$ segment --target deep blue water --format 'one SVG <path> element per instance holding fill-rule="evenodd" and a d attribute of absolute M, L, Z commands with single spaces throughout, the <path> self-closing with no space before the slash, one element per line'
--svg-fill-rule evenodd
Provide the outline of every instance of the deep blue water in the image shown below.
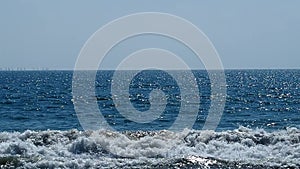
<path fill-rule="evenodd" d="M 243 126 L 251 128 L 263 128 L 270 131 L 292 127 L 300 127 L 300 70 L 226 70 L 227 92 L 226 105 L 218 130 L 231 130 Z M 72 101 L 72 81 L 73 71 L 0 71 L 0 131 L 46 130 L 48 129 L 55 130 L 82 129 L 77 118 Z M 157 130 L 169 128 L 176 118 L 180 107 L 180 91 L 174 79 L 163 71 L 145 71 L 140 73 L 132 80 L 129 91 L 131 95 L 130 100 L 134 108 L 140 111 L 145 111 L 150 108 L 149 95 L 150 91 L 154 89 L 161 89 L 167 96 L 167 105 L 164 112 L 159 119 L 147 124 L 139 124 L 126 119 L 116 110 L 116 106 L 112 100 L 110 91 L 111 79 L 114 71 L 102 71 L 97 73 L 95 96 L 98 101 L 99 108 L 109 124 L 118 130 Z M 203 125 L 210 106 L 210 82 L 208 77 L 206 71 L 193 71 L 198 83 L 200 94 L 200 108 L 198 113 L 198 117 L 194 125 L 194 129 L 201 129 Z"/>

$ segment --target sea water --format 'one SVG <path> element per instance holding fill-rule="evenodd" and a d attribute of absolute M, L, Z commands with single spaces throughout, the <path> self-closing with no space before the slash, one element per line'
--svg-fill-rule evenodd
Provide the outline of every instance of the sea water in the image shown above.
<path fill-rule="evenodd" d="M 113 130 L 84 131 L 80 124 L 75 111 L 72 94 L 73 71 L 0 71 L 0 168 L 143 168 L 286 168 L 300 168 L 300 162 L 300 106 L 300 70 L 225 70 L 227 95 L 225 106 L 221 120 L 216 130 L 201 130 L 204 124 L 211 105 L 211 83 L 207 72 L 203 70 L 192 71 L 196 79 L 200 97 L 199 101 L 200 105 L 189 103 L 199 107 L 198 114 L 192 129 L 186 129 L 175 132 L 167 130 L 174 123 L 180 110 L 181 92 L 175 79 L 179 78 L 185 78 L 185 71 L 174 71 L 176 78 L 170 76 L 165 72 L 157 70 L 147 70 L 139 73 L 131 82 L 129 90 L 131 105 L 115 105 L 111 91 L 113 71 L 98 71 L 95 82 L 95 96 L 100 112 Z M 154 88 L 164 91 L 167 105 L 159 118 L 149 123 L 139 123 L 126 119 L 118 110 L 119 106 L 129 111 L 133 109 L 143 112 L 150 109 L 151 105 L 149 94 Z M 199 93 L 188 93 L 189 97 L 193 97 Z M 124 77 L 129 72 L 124 71 Z"/>

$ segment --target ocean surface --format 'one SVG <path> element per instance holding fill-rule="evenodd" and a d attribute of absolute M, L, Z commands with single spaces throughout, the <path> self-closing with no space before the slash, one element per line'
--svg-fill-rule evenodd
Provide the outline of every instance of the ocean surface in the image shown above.
<path fill-rule="evenodd" d="M 207 72 L 203 70 L 193 70 L 199 93 L 189 93 L 185 96 L 181 95 L 181 89 L 176 82 L 176 78 L 186 78 L 186 71 L 174 71 L 175 79 L 164 71 L 154 70 L 147 70 L 139 73 L 130 81 L 129 90 L 131 105 L 117 104 L 112 100 L 118 95 L 112 95 L 111 90 L 113 71 L 99 71 L 96 76 L 95 87 L 95 97 L 100 111 L 107 122 L 113 130 L 84 131 L 80 124 L 75 111 L 72 93 L 73 71 L 0 71 L 0 168 L 300 168 L 300 70 L 225 70 L 227 95 L 225 106 L 221 120 L 216 130 L 202 130 L 211 104 L 211 84 Z M 126 118 L 117 110 L 120 108 L 129 112 L 136 110 L 143 112 L 151 108 L 150 92 L 157 89 L 163 91 L 165 96 L 160 102 L 166 104 L 164 110 L 157 119 L 149 123 L 137 123 Z M 186 129 L 176 132 L 167 130 L 175 121 L 180 110 L 182 97 L 189 97 L 193 97 L 198 94 L 200 104 L 197 117 L 192 129 Z M 123 71 L 124 77 L 129 72 Z M 192 102 L 187 104 L 198 106 Z M 88 105 L 85 111 L 89 112 Z"/>

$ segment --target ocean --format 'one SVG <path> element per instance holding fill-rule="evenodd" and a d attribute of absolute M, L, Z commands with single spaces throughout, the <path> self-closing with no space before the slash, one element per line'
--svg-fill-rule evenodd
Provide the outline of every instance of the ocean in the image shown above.
<path fill-rule="evenodd" d="M 84 131 L 74 107 L 74 100 L 72 92 L 73 71 L 0 71 L 0 168 L 300 168 L 300 70 L 225 70 L 227 95 L 225 99 L 225 107 L 220 122 L 215 130 L 202 130 L 211 106 L 211 84 L 208 74 L 205 70 L 192 70 L 200 93 L 190 92 L 183 96 L 182 91 L 190 91 L 188 86 L 179 87 L 174 77 L 163 71 L 157 70 L 145 70 L 136 75 L 130 82 L 128 91 L 130 96 L 129 100 L 131 105 L 113 102 L 117 95 L 112 94 L 112 79 L 114 71 L 97 71 L 94 96 L 99 109 L 106 122 L 113 130 L 102 129 L 93 131 Z M 198 113 L 191 128 L 173 132 L 168 130 L 174 123 L 182 106 L 181 102 L 183 97 L 191 98 L 198 98 L 199 104 Z M 128 113 L 136 111 L 145 112 L 150 109 L 159 111 L 160 105 L 158 107 L 151 105 L 150 92 L 157 89 L 163 91 L 164 97 L 157 101 L 165 106 L 158 118 L 148 123 L 139 123 L 126 118 L 117 110 L 122 109 Z M 177 78 L 186 79 L 186 71 L 172 71 Z M 197 103 L 187 102 L 194 109 Z M 122 76 L 126 77 L 128 71 L 121 71 Z M 91 110 L 87 105 L 86 112 L 91 114 Z M 125 85 L 121 82 L 116 85 Z M 185 109 L 188 114 L 190 109 Z"/>

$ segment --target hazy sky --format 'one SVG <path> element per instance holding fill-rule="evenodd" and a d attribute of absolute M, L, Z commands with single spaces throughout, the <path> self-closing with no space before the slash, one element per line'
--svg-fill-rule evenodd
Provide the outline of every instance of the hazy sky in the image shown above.
<path fill-rule="evenodd" d="M 279 0 L 249 0 L 245 1 L 235 0 L 218 1 L 214 0 L 202 1 L 198 0 L 190 1 L 162 0 L 152 1 L 116 1 L 112 0 L 108 1 L 92 0 L 87 1 L 65 0 L 0 0 L 0 68 L 15 67 L 30 68 L 73 69 L 80 50 L 88 38 L 103 25 L 119 17 L 138 12 L 161 12 L 168 13 L 182 17 L 190 21 L 201 29 L 210 39 L 215 46 L 219 54 L 225 68 L 300 68 L 300 1 L 294 0 L 283 1 Z M 116 55 L 124 55 L 126 48 L 117 49 Z M 144 43 L 155 43 L 156 38 L 151 37 L 147 41 L 140 39 Z M 132 40 L 131 45 L 140 44 L 137 40 Z M 108 60 L 105 66 L 108 68 L 112 66 Z M 180 53 L 188 59 L 189 54 Z M 177 48 L 175 43 L 173 48 Z"/>

